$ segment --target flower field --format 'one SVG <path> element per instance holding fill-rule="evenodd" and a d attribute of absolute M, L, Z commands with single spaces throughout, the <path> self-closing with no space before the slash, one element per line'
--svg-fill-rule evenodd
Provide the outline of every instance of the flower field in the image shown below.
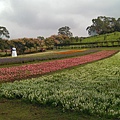
<path fill-rule="evenodd" d="M 16 81 L 12 83 L 3 83 L 0 89 L 0 96 L 2 96 L 8 98 L 20 98 L 24 100 L 31 101 L 32 103 L 36 103 L 41 105 L 60 106 L 63 110 L 64 111 L 68 110 L 82 112 L 88 114 L 96 114 L 100 116 L 105 116 L 110 118 L 112 117 L 116 119 L 120 119 L 120 52 L 109 58 L 89 64 L 72 69 L 68 70 L 67 69 L 62 72 L 51 74 L 53 75 L 48 75 L 42 76 L 38 78 L 34 78 L 21 81 Z M 82 57 L 73 58 L 71 63 L 70 64 L 74 63 L 74 65 L 81 64 L 85 62 L 89 62 L 94 60 L 104 58 L 116 52 L 114 51 L 103 51 L 93 54 L 84 56 L 81 60 L 80 58 Z M 59 64 L 58 62 L 60 61 L 55 61 L 57 65 L 61 64 L 63 65 L 59 68 L 64 68 L 64 64 L 63 63 L 69 63 L 71 59 L 65 59 L 65 60 L 62 64 L 61 59 Z M 28 70 L 32 67 L 30 66 L 26 66 Z M 49 62 L 49 67 L 51 66 L 52 62 Z M 86 59 L 83 58 L 87 58 L 86 61 L 82 61 Z M 37 63 L 35 67 L 39 66 Z M 89 61 L 87 61 L 88 59 L 89 57 Z M 12 69 L 14 68 L 13 66 Z"/>
<path fill-rule="evenodd" d="M 23 57 L 9 58 L 0 58 L 0 65 L 16 64 L 17 62 L 17 64 L 20 63 L 18 64 L 22 63 L 20 64 L 24 63 L 37 61 L 52 60 L 63 58 L 71 57 L 80 56 L 87 54 L 94 53 L 94 52 L 98 52 L 100 50 L 89 49 L 91 50 L 71 50 L 75 52 L 67 52 L 67 54 L 56 54 L 59 53 L 59 52 L 56 53 L 56 52 L 52 54 L 50 54 L 46 56 L 38 56 L 34 57 L 36 56 L 32 57 Z"/>
<path fill-rule="evenodd" d="M 87 63 L 102 59 L 112 55 L 113 54 L 117 52 L 118 51 L 112 50 L 108 51 L 101 51 L 96 53 L 83 56 L 73 58 L 69 58 L 60 60 L 56 60 L 47 62 L 32 64 L 25 65 L 19 66 L 10 67 L 4 68 L 0 68 L 0 81 L 11 81 L 23 79 L 30 77 L 32 77 L 45 74 L 46 73 L 52 72 L 57 70 L 61 70 L 62 69 L 71 67 L 76 66 L 78 65 Z"/>

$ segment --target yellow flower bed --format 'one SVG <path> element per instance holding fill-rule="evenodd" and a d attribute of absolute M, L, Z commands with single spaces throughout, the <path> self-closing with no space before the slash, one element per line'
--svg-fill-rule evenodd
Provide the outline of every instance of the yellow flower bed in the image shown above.
<path fill-rule="evenodd" d="M 59 52 L 56 52 L 56 54 L 70 54 L 78 52 L 82 52 L 86 50 L 87 49 L 84 49 L 80 50 L 71 50 Z"/>

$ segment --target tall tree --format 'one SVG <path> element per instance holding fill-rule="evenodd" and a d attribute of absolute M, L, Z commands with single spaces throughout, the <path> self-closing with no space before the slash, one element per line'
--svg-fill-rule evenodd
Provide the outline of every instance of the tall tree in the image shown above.
<path fill-rule="evenodd" d="M 3 37 L 10 38 L 8 30 L 7 31 L 6 27 L 0 26 L 0 36 L 1 40 Z"/>
<path fill-rule="evenodd" d="M 72 37 L 73 35 L 71 31 L 70 33 L 70 28 L 67 26 L 63 27 L 62 27 L 58 29 L 58 35 L 62 34 L 60 35 L 67 35 L 65 36 Z"/>
<path fill-rule="evenodd" d="M 118 18 L 116 22 L 115 29 L 115 30 L 120 32 L 120 18 Z"/>
<path fill-rule="evenodd" d="M 100 16 L 96 19 L 92 19 L 92 23 L 94 23 L 90 26 L 88 26 L 86 30 L 88 30 L 88 34 L 92 35 L 91 34 L 93 33 L 100 34 L 110 33 L 115 31 L 116 19 L 111 17 Z"/>

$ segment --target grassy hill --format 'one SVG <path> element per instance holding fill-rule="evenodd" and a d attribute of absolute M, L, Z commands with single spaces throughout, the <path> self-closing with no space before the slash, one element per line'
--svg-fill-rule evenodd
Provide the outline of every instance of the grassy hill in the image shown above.
<path fill-rule="evenodd" d="M 113 33 L 112 33 L 101 35 L 92 36 L 87 38 L 83 39 L 81 43 L 92 42 L 96 42 L 109 41 L 114 41 L 120 39 L 120 32 L 115 32 Z"/>

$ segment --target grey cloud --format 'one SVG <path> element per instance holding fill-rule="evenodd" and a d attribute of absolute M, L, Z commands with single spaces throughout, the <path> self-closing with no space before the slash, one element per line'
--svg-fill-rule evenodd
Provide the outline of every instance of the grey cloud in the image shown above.
<path fill-rule="evenodd" d="M 49 4 L 48 3 L 40 2 L 39 4 L 35 4 L 37 3 L 33 2 L 33 0 L 31 4 L 30 1 L 21 2 L 20 0 L 13 0 L 15 1 L 11 1 L 11 6 L 12 10 L 10 11 L 5 11 L 4 13 L 6 14 L 5 18 L 11 20 L 12 22 L 16 22 L 18 24 L 22 26 L 25 26 L 29 28 L 36 29 L 42 28 L 43 29 L 52 29 L 57 28 L 54 26 L 58 26 L 64 24 L 71 24 L 71 26 L 74 26 L 75 24 L 73 18 L 65 17 L 67 16 L 61 15 L 60 17 L 57 15 L 55 13 L 53 9 L 54 8 L 49 7 Z"/>
<path fill-rule="evenodd" d="M 2 23 L 0 24 L 6 24 L 13 32 L 13 28 L 10 27 L 14 25 L 14 29 L 18 30 L 18 33 L 14 32 L 16 33 L 11 32 L 12 36 L 18 36 L 19 31 L 23 28 L 24 28 L 23 32 L 27 34 L 29 37 L 29 33 L 33 35 L 39 34 L 37 33 L 40 32 L 47 36 L 47 35 L 52 33 L 58 30 L 58 28 L 66 25 L 70 27 L 72 32 L 76 35 L 78 34 L 78 36 L 82 34 L 86 36 L 86 30 L 85 32 L 86 27 L 90 25 L 92 19 L 97 17 L 101 15 L 102 16 L 110 16 L 118 18 L 119 16 L 120 6 L 119 8 L 120 1 L 118 0 L 22 0 L 0 0 L 0 2 L 4 3 L 5 7 L 5 9 L 0 12 L 1 21 Z M 29 32 L 24 32 L 24 31 L 28 31 Z M 14 34 L 16 34 L 16 35 L 12 35 Z"/>

